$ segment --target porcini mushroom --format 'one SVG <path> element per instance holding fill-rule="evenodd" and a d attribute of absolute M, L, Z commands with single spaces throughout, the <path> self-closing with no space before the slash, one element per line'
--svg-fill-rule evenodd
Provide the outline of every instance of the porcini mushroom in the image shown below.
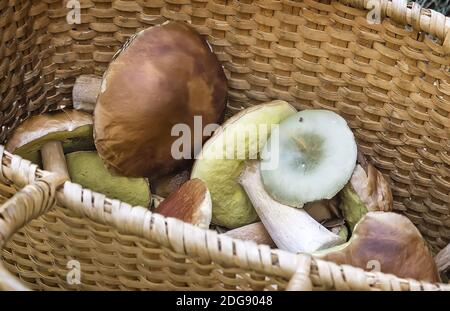
<path fill-rule="evenodd" d="M 352 132 L 343 118 L 334 112 L 326 110 L 304 110 L 284 120 L 277 129 L 273 131 L 266 145 L 261 152 L 261 174 L 265 189 L 273 199 L 288 206 L 301 207 L 306 203 L 324 199 L 331 199 L 343 188 L 350 178 L 355 167 L 357 156 L 357 146 Z M 264 169 L 267 163 L 279 163 L 274 169 Z M 276 143 L 271 141 L 276 139 Z"/>
<path fill-rule="evenodd" d="M 192 179 L 183 184 L 179 189 L 170 195 L 158 205 L 154 211 L 167 217 L 171 217 L 179 219 L 183 221 L 206 229 L 210 226 L 212 211 L 212 206 L 210 193 L 204 182 L 199 179 Z"/>
<path fill-rule="evenodd" d="M 109 169 L 128 177 L 139 177 L 143 176 L 154 178 L 168 173 L 187 164 L 186 156 L 182 153 L 175 155 L 172 150 L 173 144 L 177 139 L 177 130 L 189 130 L 187 142 L 192 146 L 183 145 L 188 149 L 187 157 L 192 159 L 195 150 L 208 137 L 203 135 L 204 128 L 209 124 L 221 122 L 225 111 L 227 88 L 226 78 L 221 65 L 207 43 L 193 28 L 182 22 L 169 22 L 141 31 L 131 38 L 116 55 L 104 75 L 94 112 L 95 119 L 94 130 L 95 144 L 99 154 Z M 194 124 L 194 116 L 203 124 Z M 195 145 L 198 139 L 200 144 Z"/>
<path fill-rule="evenodd" d="M 66 155 L 68 171 L 72 182 L 80 184 L 84 187 L 103 194 L 112 199 L 117 199 L 135 206 L 151 207 L 152 198 L 148 181 L 146 178 L 130 178 L 111 174 L 105 167 L 97 152 L 91 151 L 78 151 Z"/>
<path fill-rule="evenodd" d="M 331 199 L 343 188 L 350 178 L 356 164 L 357 154 L 357 149 L 353 134 L 344 119 L 331 111 L 321 110 L 304 110 L 289 117 L 280 123 L 279 127 L 274 129 L 261 153 L 261 163 L 251 163 L 240 177 L 240 181 L 265 227 L 278 247 L 284 249 L 295 252 L 311 252 L 343 243 L 344 239 L 328 230 L 311 217 L 302 207 L 307 203 L 325 199 Z"/>
<path fill-rule="evenodd" d="M 378 268 L 380 272 L 395 274 L 399 277 L 419 280 L 431 282 L 439 282 L 439 276 L 435 262 L 419 231 L 408 218 L 402 215 L 390 212 L 369 212 L 362 217 L 355 227 L 351 237 L 347 243 L 328 249 L 314 253 L 313 255 L 320 258 L 340 264 L 347 264 L 364 269 L 368 269 L 372 267 Z"/>
<path fill-rule="evenodd" d="M 63 112 L 50 113 L 34 116 L 28 119 L 19 126 L 13 133 L 6 145 L 7 150 L 21 156 L 39 165 L 42 160 L 44 169 L 57 173 L 62 180 L 68 180 L 69 176 L 67 170 L 64 154 L 70 152 L 78 150 L 90 150 L 94 149 L 94 145 L 92 135 L 92 116 L 86 113 L 73 110 L 61 111 Z"/>
<path fill-rule="evenodd" d="M 304 252 L 308 253 L 338 245 L 346 242 L 343 238 L 333 233 L 313 219 L 305 210 L 291 207 L 280 203 L 272 198 L 266 191 L 263 186 L 258 161 L 249 162 L 239 178 L 239 183 L 243 186 L 259 217 L 278 248 L 293 252 Z"/>
<path fill-rule="evenodd" d="M 296 113 L 296 109 L 286 102 L 277 100 L 272 102 L 251 107 L 243 110 L 226 121 L 204 145 L 200 156 L 194 164 L 192 171 L 191 178 L 200 178 L 206 183 L 211 193 L 213 208 L 212 223 L 229 228 L 235 228 L 255 222 L 259 218 L 247 196 L 237 180 L 247 160 L 252 158 L 256 159 L 260 151 L 264 146 L 272 128 L 278 124 L 287 117 Z"/>

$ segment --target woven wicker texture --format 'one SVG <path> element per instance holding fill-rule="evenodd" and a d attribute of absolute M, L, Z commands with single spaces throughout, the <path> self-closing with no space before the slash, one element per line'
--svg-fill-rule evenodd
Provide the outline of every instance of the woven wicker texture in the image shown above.
<path fill-rule="evenodd" d="M 417 1 L 422 7 L 432 9 L 441 13 L 449 17 L 450 13 L 450 0 L 419 0 L 421 1 Z"/>
<path fill-rule="evenodd" d="M 234 112 L 248 106 L 275 98 L 288 100 L 298 108 L 320 107 L 336 111 L 346 118 L 355 133 L 361 150 L 392 182 L 396 210 L 405 214 L 416 224 L 435 252 L 450 242 L 450 19 L 434 11 L 420 9 L 418 5 L 401 1 L 376 1 L 382 17 L 381 24 L 368 24 L 369 1 L 355 0 L 328 1 L 220 0 L 152 0 L 148 1 L 100 0 L 81 1 L 81 24 L 67 23 L 68 10 L 64 1 L 0 0 L 0 140 L 4 141 L 15 126 L 31 115 L 71 105 L 71 92 L 76 76 L 86 73 L 102 74 L 116 51 L 127 38 L 138 30 L 170 19 L 188 21 L 208 39 L 225 68 L 229 83 L 229 111 Z M 11 237 L 2 254 L 5 267 L 17 274 L 28 287 L 35 289 L 284 289 L 299 265 L 299 270 L 290 284 L 289 289 L 435 289 L 436 285 L 427 285 L 305 258 L 259 246 L 229 240 L 212 232 L 202 230 L 106 199 L 67 182 L 59 196 L 58 207 L 30 223 Z M 6 180 L 0 187 L 2 201 L 6 201 L 16 190 L 34 181 L 36 167 L 15 157 L 4 156 L 1 175 L 14 184 L 8 187 Z M 81 285 L 68 285 L 66 278 L 70 258 L 80 261 L 83 275 Z"/>
<path fill-rule="evenodd" d="M 0 213 L 2 221 L 0 247 L 11 237 L 10 241 L 3 249 L 3 266 L 19 274 L 20 282 L 0 267 L 0 289 L 21 289 L 25 288 L 49 290 L 75 289 L 84 290 L 211 290 L 321 290 L 325 289 L 342 290 L 450 290 L 450 285 L 425 283 L 374 272 L 370 273 L 350 266 L 340 266 L 304 255 L 296 255 L 246 241 L 237 240 L 172 219 L 155 214 L 142 207 L 133 207 L 115 200 L 110 200 L 101 195 L 67 181 L 57 193 L 53 184 L 40 179 L 16 193 L 13 188 L 4 186 L 0 193 L 8 197 L 15 193 L 2 207 Z M 32 174 L 44 175 L 28 161 L 6 153 L 1 153 L 2 180 L 16 182 L 35 179 Z M 80 283 L 68 282 L 72 267 L 69 263 L 74 259 L 79 262 Z M 54 210 L 47 212 L 54 204 L 55 198 L 65 208 L 57 206 Z"/>

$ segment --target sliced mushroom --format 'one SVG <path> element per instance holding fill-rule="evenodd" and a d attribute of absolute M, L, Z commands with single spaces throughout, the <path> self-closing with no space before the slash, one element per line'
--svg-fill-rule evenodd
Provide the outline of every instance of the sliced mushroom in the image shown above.
<path fill-rule="evenodd" d="M 179 189 L 170 195 L 156 207 L 154 211 L 167 217 L 171 217 L 179 219 L 185 222 L 190 223 L 203 228 L 209 228 L 210 222 L 211 222 L 212 208 L 211 197 L 209 191 L 204 182 L 199 179 L 192 179 L 183 184 Z"/>
<path fill-rule="evenodd" d="M 261 175 L 258 162 L 254 161 L 249 163 L 243 171 L 239 179 L 239 183 L 243 186 L 259 217 L 278 248 L 293 252 L 306 252 L 308 253 L 338 245 L 346 242 L 343 238 L 331 232 L 312 218 L 305 210 L 291 207 L 280 203 L 276 201 L 266 192 L 262 183 Z"/>
<path fill-rule="evenodd" d="M 117 199 L 135 206 L 142 206 L 147 208 L 151 206 L 152 198 L 149 185 L 148 180 L 144 178 L 130 178 L 111 174 L 105 167 L 97 152 L 89 151 L 72 152 L 66 156 L 68 171 L 72 182 L 77 183 L 88 189 L 105 194 L 108 198 Z"/>
<path fill-rule="evenodd" d="M 92 116 L 86 113 L 71 110 L 54 113 L 50 113 L 34 116 L 22 123 L 14 132 L 12 136 L 8 141 L 6 146 L 7 150 L 23 157 L 37 164 L 42 161 L 44 169 L 57 173 L 61 180 L 69 180 L 64 154 L 70 152 L 78 150 L 90 150 L 94 149 L 92 134 Z"/>
<path fill-rule="evenodd" d="M 400 277 L 432 282 L 439 282 L 439 276 L 436 265 L 431 254 L 420 233 L 411 221 L 405 216 L 390 212 L 368 212 L 356 225 L 349 241 L 342 245 L 315 253 L 314 256 L 340 264 L 346 264 L 365 269 L 374 269 L 381 272 L 394 274 Z"/>

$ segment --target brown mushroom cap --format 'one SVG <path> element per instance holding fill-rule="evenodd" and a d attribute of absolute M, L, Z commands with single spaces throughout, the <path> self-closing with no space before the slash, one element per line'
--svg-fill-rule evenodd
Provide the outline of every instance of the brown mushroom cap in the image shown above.
<path fill-rule="evenodd" d="M 439 282 L 439 275 L 434 260 L 419 231 L 407 217 L 391 212 L 369 212 L 359 221 L 355 228 L 351 238 L 348 242 L 342 245 L 316 253 L 315 255 L 329 261 L 332 261 L 339 264 L 347 264 L 364 269 L 369 269 L 372 264 L 377 260 L 381 272 L 394 274 L 400 277 L 432 282 Z"/>
<path fill-rule="evenodd" d="M 212 205 L 210 193 L 203 181 L 199 179 L 191 179 L 182 185 L 178 190 L 174 192 L 161 202 L 155 210 L 155 212 L 163 215 L 167 217 L 172 217 L 198 226 L 204 228 L 209 228 L 212 215 Z"/>
<path fill-rule="evenodd" d="M 126 176 L 139 176 L 156 177 L 170 172 L 186 164 L 187 160 L 175 160 L 171 153 L 172 143 L 180 137 L 171 135 L 172 126 L 183 123 L 188 125 L 193 136 L 194 116 L 202 116 L 203 127 L 210 123 L 218 123 L 222 120 L 225 109 L 227 88 L 225 75 L 221 66 L 216 57 L 199 34 L 186 24 L 178 22 L 170 22 L 160 26 L 156 26 L 142 31 L 124 47 L 118 56 L 110 65 L 104 76 L 101 89 L 94 112 L 95 120 L 94 128 L 95 144 L 100 155 L 109 168 Z"/>
<path fill-rule="evenodd" d="M 9 139 L 6 145 L 6 149 L 19 155 L 39 165 L 40 159 L 39 151 L 44 143 L 51 141 L 61 141 L 65 153 L 81 150 L 90 150 L 94 149 L 94 145 L 92 135 L 92 128 L 93 122 L 92 115 L 82 112 L 73 110 L 61 111 L 63 112 L 48 113 L 31 117 L 14 130 L 13 134 Z"/>

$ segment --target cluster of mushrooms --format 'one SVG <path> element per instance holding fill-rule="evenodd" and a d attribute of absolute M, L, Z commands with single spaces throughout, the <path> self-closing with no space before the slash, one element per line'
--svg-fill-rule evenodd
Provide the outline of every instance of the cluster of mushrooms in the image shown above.
<path fill-rule="evenodd" d="M 439 281 L 439 275 L 431 254 L 418 230 L 406 217 L 392 212 L 392 195 L 388 184 L 381 173 L 358 153 L 354 136 L 344 119 L 334 112 L 325 110 L 297 110 L 286 102 L 279 100 L 245 109 L 229 119 L 210 137 L 203 137 L 201 151 L 192 140 L 190 155 L 197 160 L 174 159 L 172 149 L 177 137 L 171 134 L 176 124 L 185 124 L 194 132 L 194 116 L 201 116 L 203 126 L 223 122 L 226 105 L 227 83 L 223 69 L 207 42 L 188 25 L 178 22 L 169 22 L 140 31 L 128 41 L 116 55 L 102 78 L 84 75 L 77 80 L 73 93 L 74 109 L 34 116 L 23 123 L 8 140 L 7 149 L 58 174 L 62 180 L 70 180 L 114 199 L 149 208 L 155 212 L 202 227 L 216 230 L 231 237 L 253 241 L 297 253 L 302 252 L 341 264 L 347 264 L 366 269 L 376 260 L 381 271 L 402 277 L 435 282 Z M 252 135 L 251 130 L 264 126 L 269 130 Z M 278 165 L 268 168 L 273 161 Z M 220 157 L 224 153 L 232 156 Z"/>

